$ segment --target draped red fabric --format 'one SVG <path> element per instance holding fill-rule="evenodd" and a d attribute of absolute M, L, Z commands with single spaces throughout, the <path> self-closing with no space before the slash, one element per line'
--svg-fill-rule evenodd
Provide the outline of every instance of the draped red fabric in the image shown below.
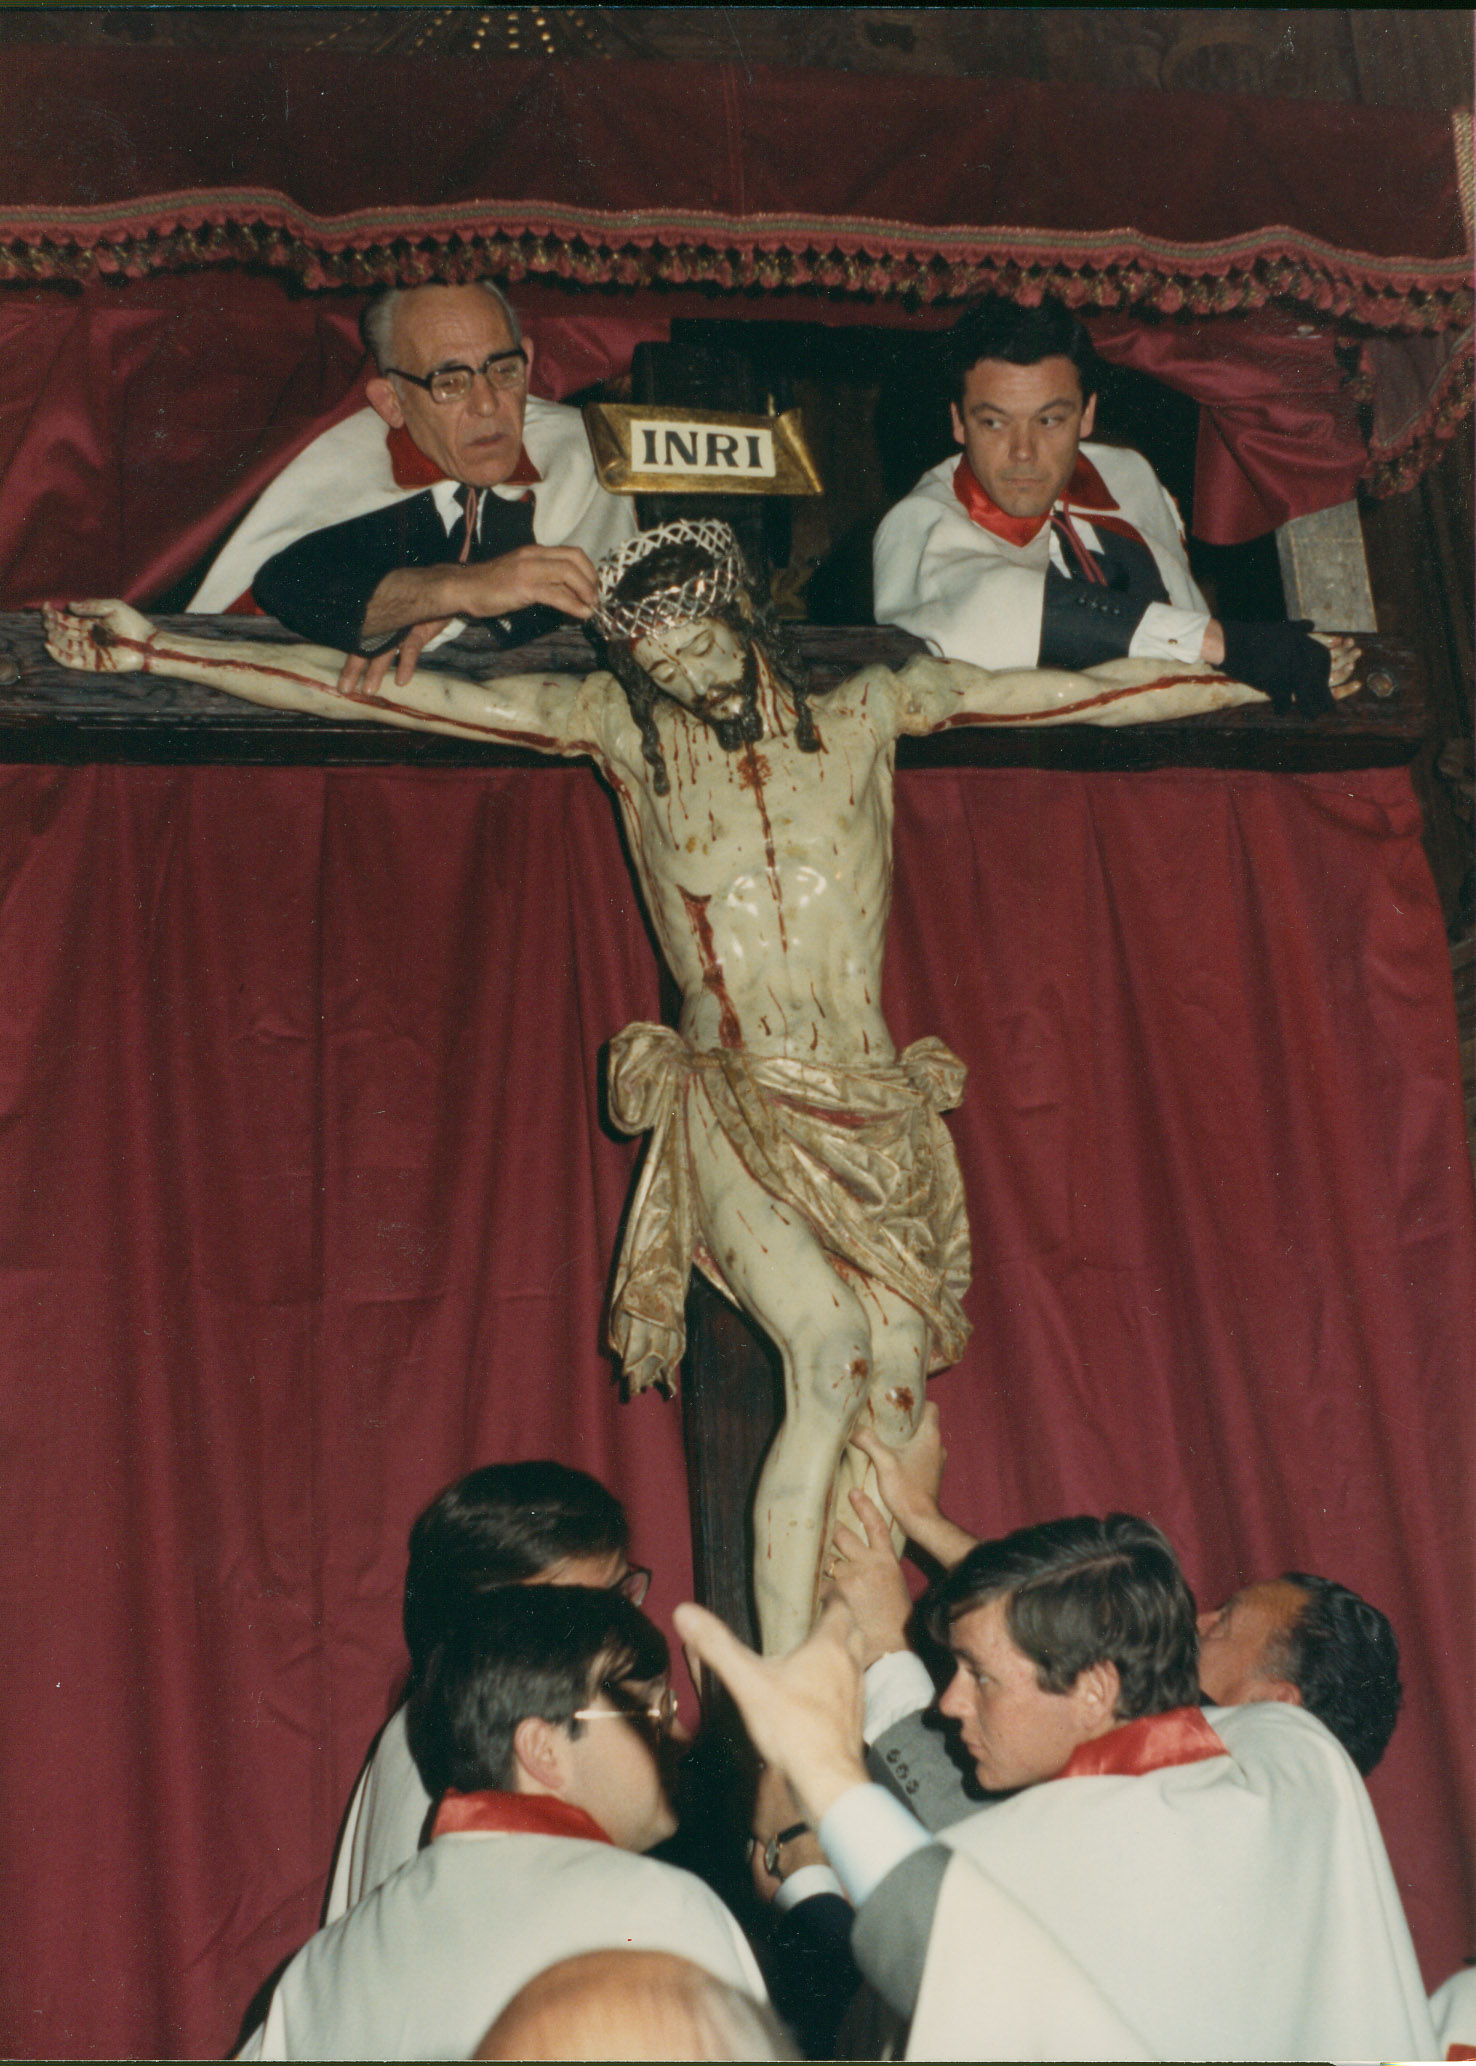
<path fill-rule="evenodd" d="M 0 135 L 0 282 L 24 294 L 42 280 L 113 292 L 125 307 L 152 277 L 245 269 L 311 288 L 351 290 L 486 270 L 524 293 L 529 283 L 566 303 L 571 284 L 612 295 L 692 293 L 702 307 L 792 313 L 807 296 L 820 319 L 911 320 L 914 310 L 994 288 L 1032 300 L 1048 288 L 1097 313 L 1214 318 L 1287 309 L 1323 329 L 1349 319 L 1365 332 L 1376 436 L 1359 464 L 1381 493 L 1409 487 L 1470 410 L 1469 120 L 1436 112 L 1192 94 L 1138 94 L 1011 79 L 896 78 L 746 65 L 439 59 L 37 46 L 9 51 L 7 121 Z M 1345 468 L 1348 424 L 1296 464 L 1291 441 L 1327 431 L 1327 396 L 1279 413 L 1266 378 L 1236 383 L 1202 456 L 1202 487 L 1238 512 L 1204 536 L 1229 543 L 1272 524 L 1289 471 L 1292 514 L 1326 506 L 1332 475 Z M 133 418 L 133 434 L 167 447 L 168 416 Z M 1310 475 L 1323 499 L 1308 501 L 1296 482 Z"/>
<path fill-rule="evenodd" d="M 363 297 L 301 297 L 276 280 L 241 272 L 216 272 L 71 293 L 42 289 L 0 296 L 0 608 L 25 607 L 40 600 L 106 594 L 147 601 L 166 590 L 207 555 L 287 461 L 320 432 L 362 405 L 366 363 L 356 328 Z M 555 400 L 628 367 L 636 342 L 667 336 L 670 317 L 660 309 L 543 312 L 529 319 L 536 393 Z"/>
<path fill-rule="evenodd" d="M 206 559 L 269 480 L 316 434 L 362 404 L 364 365 L 355 323 L 362 297 L 297 296 L 279 281 L 243 272 L 211 272 L 66 293 L 58 289 L 15 290 L 0 303 L 0 608 L 106 593 L 148 603 Z M 1328 336 L 1297 337 L 1292 323 L 1257 317 L 1184 325 L 1095 316 L 1090 327 L 1105 358 L 1153 374 L 1203 404 L 1193 529 L 1212 543 L 1235 543 L 1353 495 L 1368 454 Z M 534 288 L 522 295 L 535 348 L 534 389 L 556 400 L 628 366 L 636 342 L 665 337 L 673 314 L 712 313 L 702 301 L 649 296 L 577 313 Z M 783 306 L 794 317 L 833 316 L 817 301 Z M 900 311 L 884 304 L 862 314 L 895 322 Z"/>
<path fill-rule="evenodd" d="M 600 1309 L 637 1148 L 601 1126 L 599 1048 L 629 1018 L 657 1016 L 657 975 L 606 798 L 589 772 L 31 768 L 0 770 L 0 1246 L 7 1689 L 0 1828 L 9 1885 L 0 2046 L 15 2055 L 218 2054 L 255 1988 L 313 1927 L 342 1804 L 402 1668 L 397 1609 L 409 1520 L 443 1481 L 483 1460 L 551 1453 L 600 1473 L 627 1503 L 661 1621 L 691 1581 L 677 1404 L 620 1401 L 600 1345 Z M 964 770 L 901 777 L 887 1007 L 898 1040 L 939 1033 L 970 1066 L 967 1101 L 953 1117 L 975 1230 L 974 1342 L 937 1385 L 958 1518 L 984 1532 L 1067 1511 L 1140 1510 L 1166 1526 L 1203 1601 L 1288 1566 L 1334 1574 L 1389 1610 L 1402 1640 L 1408 1708 L 1372 1788 L 1430 1980 L 1457 1964 L 1469 1940 L 1473 1217 L 1444 936 L 1403 772 L 1293 777 L 1184 771 L 1122 776 Z"/>
<path fill-rule="evenodd" d="M 1200 403 L 1192 527 L 1194 535 L 1219 546 L 1245 543 L 1295 518 L 1353 499 L 1370 463 L 1355 388 L 1337 363 L 1334 334 L 1284 315 L 1203 322 L 1144 323 L 1107 315 L 1089 321 L 1094 345 L 1104 359 L 1150 375 Z"/>
<path fill-rule="evenodd" d="M 1141 95 L 1021 79 L 896 76 L 770 65 L 383 57 L 29 46 L 10 52 L 11 98 L 0 146 L 0 223 L 7 245 L 44 238 L 59 259 L 68 233 L 135 240 L 118 261 L 135 272 L 171 260 L 142 240 L 186 223 L 247 224 L 274 216 L 327 252 L 383 248 L 388 241 L 532 230 L 560 248 L 525 255 L 529 269 L 580 274 L 563 239 L 641 247 L 691 234 L 748 249 L 882 254 L 909 249 L 961 259 L 989 247 L 1044 255 L 1064 247 L 1096 268 L 1155 242 L 1192 263 L 1211 242 L 1314 256 L 1318 264 L 1406 289 L 1415 277 L 1459 283 L 1464 233 L 1452 126 L 1441 112 L 1196 93 Z M 1289 277 L 1265 282 L 1271 296 L 1307 285 Z M 196 262 L 230 254 L 202 240 Z"/>

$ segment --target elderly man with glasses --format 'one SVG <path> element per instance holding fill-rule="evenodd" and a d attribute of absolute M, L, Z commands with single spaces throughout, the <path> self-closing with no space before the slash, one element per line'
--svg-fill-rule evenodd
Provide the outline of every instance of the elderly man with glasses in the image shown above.
<path fill-rule="evenodd" d="M 492 1593 L 436 1646 L 409 1708 L 409 1741 L 435 1813 L 428 1846 L 338 1923 L 319 1932 L 287 1967 L 243 2058 L 465 2059 L 503 2008 L 537 1972 L 579 1953 L 625 1948 L 679 1954 L 758 2003 L 766 1998 L 758 1967 L 733 1917 L 705 1885 L 679 1868 L 641 1856 L 676 1831 L 665 1780 L 674 1712 L 665 1639 L 626 1598 L 609 1589 L 533 1584 Z"/>
<path fill-rule="evenodd" d="M 634 506 L 598 486 L 579 412 L 528 394 L 532 349 L 511 306 L 489 282 L 390 291 L 368 305 L 360 326 L 378 372 L 366 387 L 369 406 L 322 435 L 277 477 L 222 553 L 190 607 L 206 612 L 232 609 L 248 590 L 256 605 L 303 637 L 347 653 L 341 687 L 373 694 L 394 664 L 403 683 L 424 647 L 468 620 L 485 621 L 503 645 L 522 643 L 564 617 L 585 618 L 596 600 L 593 561 L 635 534 Z"/>

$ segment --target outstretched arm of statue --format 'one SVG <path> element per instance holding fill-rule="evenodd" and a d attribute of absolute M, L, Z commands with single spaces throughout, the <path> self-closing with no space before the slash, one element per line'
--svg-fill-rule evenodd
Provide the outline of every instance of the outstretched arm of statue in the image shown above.
<path fill-rule="evenodd" d="M 1106 726 L 1165 721 L 1268 700 L 1260 691 L 1202 664 L 1192 665 L 1147 658 L 1124 658 L 1108 661 L 1081 673 L 1052 669 L 984 670 L 966 663 L 918 656 L 898 675 L 899 727 L 906 733 L 923 734 L 961 726 L 1090 723 Z M 1351 680 L 1338 683 L 1334 695 L 1350 695 L 1360 684 Z"/>
<path fill-rule="evenodd" d="M 369 720 L 489 742 L 510 743 L 552 754 L 600 753 L 594 703 L 584 692 L 587 678 L 550 675 L 507 676 L 478 682 L 452 674 L 422 669 L 384 695 L 340 687 L 344 655 L 319 646 L 271 644 L 252 640 L 204 640 L 157 629 L 146 617 L 119 601 L 86 601 L 43 610 L 48 652 L 61 664 L 92 673 L 146 672 L 212 687 L 258 704 L 344 720 Z"/>

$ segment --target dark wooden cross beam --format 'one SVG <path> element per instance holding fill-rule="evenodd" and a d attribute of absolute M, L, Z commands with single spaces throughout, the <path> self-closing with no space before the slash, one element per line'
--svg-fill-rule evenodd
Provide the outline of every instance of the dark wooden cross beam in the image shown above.
<path fill-rule="evenodd" d="M 249 705 L 220 692 L 154 675 L 88 676 L 60 667 L 46 656 L 37 612 L 0 613 L 0 762 L 475 766 L 548 765 L 544 757 L 513 747 L 467 742 L 371 722 L 336 721 Z M 1427 729 L 1423 676 L 1412 649 L 1392 639 L 1360 635 L 1366 686 L 1326 719 L 1279 718 L 1262 704 L 1161 725 L 973 727 L 899 744 L 899 767 L 1010 766 L 1130 770 L 1164 766 L 1214 766 L 1302 772 L 1399 763 L 1412 759 Z M 588 673 L 595 664 L 590 645 L 575 628 L 506 652 L 474 628 L 425 663 L 480 678 L 539 672 Z M 900 667 L 924 646 L 896 628 L 794 626 L 818 693 L 869 664 Z M 180 616 L 155 619 L 161 628 L 193 636 L 292 642 L 292 636 L 270 620 L 251 617 Z"/>
<path fill-rule="evenodd" d="M 468 743 L 370 722 L 339 722 L 251 706 L 212 690 L 153 675 L 91 677 L 62 669 L 46 656 L 36 613 L 0 614 L 0 762 L 284 765 L 549 766 L 546 758 L 519 749 Z M 1365 688 L 1330 717 L 1313 721 L 1273 716 L 1268 707 L 1252 706 L 1167 725 L 960 729 L 932 739 L 900 742 L 901 767 L 1002 766 L 1110 770 L 1185 765 L 1301 772 L 1409 761 L 1427 726 L 1421 675 L 1413 653 L 1390 639 L 1363 637 Z M 756 1636 L 748 1578 L 752 1558 L 751 1504 L 755 1478 L 783 1410 L 778 1358 L 763 1336 L 695 1274 L 688 1306 L 689 1350 L 683 1373 L 683 1417 L 697 1596 L 750 1641 Z M 482 677 L 527 672 L 589 672 L 594 660 L 584 636 L 571 629 L 507 653 L 473 631 L 431 657 L 456 671 Z M 819 690 L 875 662 L 896 668 L 923 647 L 897 629 L 794 627 Z M 163 626 L 196 635 L 284 643 L 291 636 L 267 619 L 188 617 L 159 620 Z"/>

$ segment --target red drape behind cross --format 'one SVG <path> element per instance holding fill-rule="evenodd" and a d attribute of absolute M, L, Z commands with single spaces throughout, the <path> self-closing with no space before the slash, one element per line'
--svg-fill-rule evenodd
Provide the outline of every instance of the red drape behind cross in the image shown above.
<path fill-rule="evenodd" d="M 257 1984 L 313 1927 L 341 1806 L 402 1669 L 397 1613 L 408 1522 L 442 1482 L 487 1459 L 553 1453 L 601 1474 L 627 1503 L 662 1621 L 690 1582 L 678 1406 L 619 1400 L 600 1342 L 600 1308 L 636 1149 L 601 1126 L 598 1050 L 627 1019 L 657 1015 L 657 977 L 606 799 L 589 773 L 88 768 L 0 770 L 0 1340 L 3 1344 L 7 1702 L 0 1837 L 10 1887 L 0 2046 L 12 2055 L 218 2054 Z M 1373 1789 L 1430 1979 L 1454 1966 L 1468 1944 L 1472 1211 L 1444 939 L 1405 775 L 1077 774 L 989 771 L 902 776 L 887 1007 L 897 1039 L 940 1033 L 970 1065 L 968 1100 L 953 1117 L 975 1229 L 974 1343 L 940 1380 L 953 1510 L 980 1532 L 1068 1511 L 1139 1510 L 1168 1528 L 1203 1599 L 1289 1566 L 1335 1574 L 1390 1611 L 1403 1644 L 1408 1707 Z"/>
<path fill-rule="evenodd" d="M 0 608 L 102 594 L 148 603 L 209 558 L 265 484 L 313 437 L 362 403 L 366 366 L 355 329 L 360 297 L 296 297 L 281 282 L 234 271 L 89 288 L 78 296 L 57 288 L 8 292 L 0 313 Z M 1150 373 L 1199 400 L 1203 412 L 1193 520 L 1197 534 L 1216 544 L 1237 543 L 1352 496 L 1368 459 L 1354 401 L 1335 360 L 1331 333 L 1298 337 L 1289 318 L 1155 325 L 1120 316 L 1090 319 L 1104 357 Z M 715 312 L 700 296 L 654 295 L 576 309 L 535 285 L 519 292 L 535 345 L 534 388 L 556 400 L 628 367 L 636 342 L 666 336 L 672 316 Z M 817 298 L 783 305 L 792 318 L 897 322 L 897 307 L 833 308 Z M 954 312 L 924 318 L 935 327 Z"/>

